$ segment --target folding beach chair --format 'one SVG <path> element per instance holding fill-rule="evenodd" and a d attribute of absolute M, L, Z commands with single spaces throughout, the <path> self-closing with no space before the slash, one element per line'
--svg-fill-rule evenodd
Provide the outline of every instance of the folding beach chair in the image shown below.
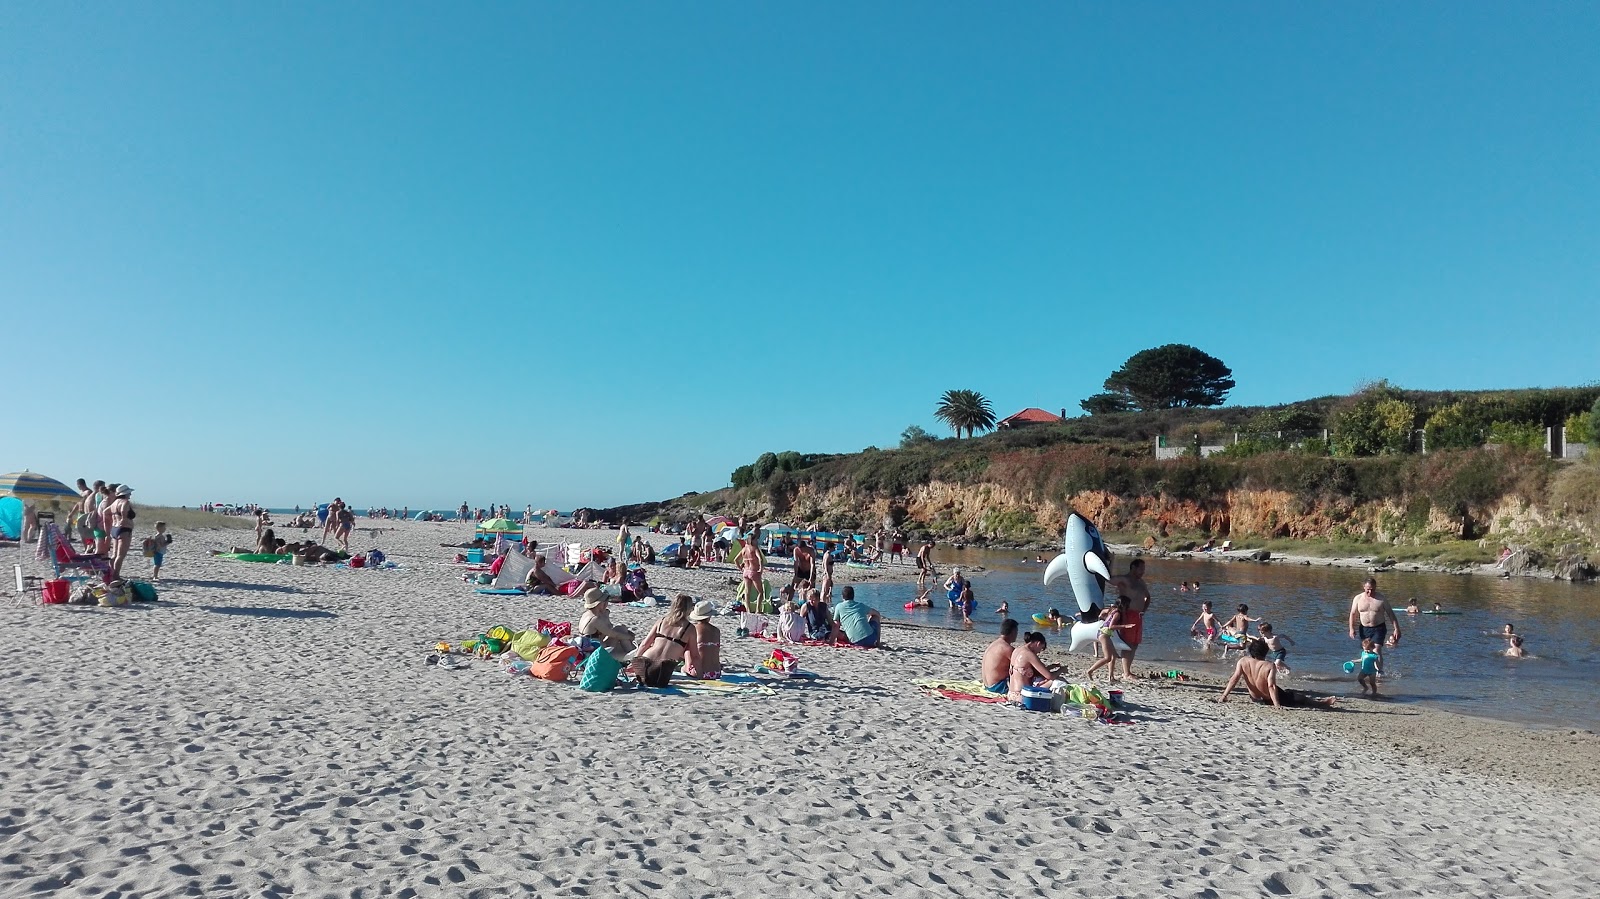
<path fill-rule="evenodd" d="M 60 579 L 65 571 L 80 569 L 98 574 L 103 580 L 110 581 L 111 565 L 109 559 L 96 555 L 86 555 L 77 553 L 54 522 L 44 524 L 40 534 L 37 555 L 40 560 L 48 560 L 52 565 L 56 578 Z"/>

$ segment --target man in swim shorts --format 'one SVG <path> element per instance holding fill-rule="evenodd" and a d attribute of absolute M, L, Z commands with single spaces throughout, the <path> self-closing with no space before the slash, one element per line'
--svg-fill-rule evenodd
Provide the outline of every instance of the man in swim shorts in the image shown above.
<path fill-rule="evenodd" d="M 1363 592 L 1353 597 L 1348 620 L 1350 638 L 1354 640 L 1371 639 L 1378 648 L 1380 674 L 1382 670 L 1382 652 L 1385 645 L 1392 646 L 1399 644 L 1401 633 L 1397 617 L 1385 598 L 1378 592 L 1375 578 L 1370 577 L 1363 582 Z"/>
<path fill-rule="evenodd" d="M 1277 673 L 1274 664 L 1266 660 L 1267 651 L 1265 643 L 1260 640 L 1251 640 L 1245 656 L 1239 659 L 1234 672 L 1217 701 L 1223 703 L 1242 680 L 1252 698 L 1258 702 L 1269 702 L 1276 708 L 1292 707 L 1333 706 L 1336 701 L 1334 697 L 1313 697 L 1298 691 L 1284 689 L 1277 686 L 1276 677 Z"/>
<path fill-rule="evenodd" d="M 1151 593 L 1143 578 L 1145 563 L 1141 557 L 1130 560 L 1127 575 L 1113 577 L 1109 583 L 1119 596 L 1129 599 L 1127 609 L 1123 612 L 1121 623 L 1128 626 L 1121 630 L 1121 638 L 1130 647 L 1128 651 L 1121 654 L 1124 676 L 1132 678 L 1132 661 L 1142 639 L 1143 616 L 1151 605 Z"/>
<path fill-rule="evenodd" d="M 981 675 L 984 689 L 990 693 L 1007 694 L 1009 686 L 1008 677 L 1011 659 L 1018 632 L 1019 626 L 1016 620 L 1008 618 L 1002 622 L 999 635 L 986 649 L 981 662 Z"/>

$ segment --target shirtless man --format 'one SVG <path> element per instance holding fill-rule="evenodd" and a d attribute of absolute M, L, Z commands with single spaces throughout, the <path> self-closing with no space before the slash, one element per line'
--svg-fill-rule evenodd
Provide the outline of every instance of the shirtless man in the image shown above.
<path fill-rule="evenodd" d="M 916 564 L 920 572 L 932 574 L 934 571 L 931 555 L 933 548 L 933 541 L 930 539 L 925 541 L 919 549 L 916 556 Z"/>
<path fill-rule="evenodd" d="M 1124 677 L 1133 678 L 1131 664 L 1142 638 L 1143 616 L 1151 604 L 1150 590 L 1143 579 L 1145 564 L 1143 559 L 1137 558 L 1130 561 L 1127 575 L 1113 577 L 1108 583 L 1120 597 L 1125 597 L 1129 600 L 1127 609 L 1123 612 L 1121 623 L 1128 626 L 1121 632 L 1121 637 L 1131 649 L 1122 655 Z"/>
<path fill-rule="evenodd" d="M 1007 618 L 1002 623 L 999 635 L 986 649 L 982 659 L 982 679 L 985 691 L 1004 695 L 1009 689 L 1008 678 L 1010 665 L 1019 626 L 1016 620 Z"/>
<path fill-rule="evenodd" d="M 1316 705 L 1332 706 L 1336 703 L 1334 697 L 1311 697 L 1300 692 L 1277 687 L 1277 672 L 1274 664 L 1266 660 L 1267 648 L 1261 640 L 1250 641 L 1246 655 L 1239 660 L 1231 677 L 1217 701 L 1223 704 L 1242 679 L 1252 699 L 1262 702 L 1270 702 L 1276 708 Z"/>
<path fill-rule="evenodd" d="M 1375 578 L 1367 578 L 1363 584 L 1363 592 L 1353 597 L 1348 620 L 1350 638 L 1354 640 L 1372 639 L 1377 648 L 1380 674 L 1382 670 L 1382 655 L 1384 646 L 1396 646 L 1402 634 L 1397 617 L 1385 598 L 1378 592 Z"/>

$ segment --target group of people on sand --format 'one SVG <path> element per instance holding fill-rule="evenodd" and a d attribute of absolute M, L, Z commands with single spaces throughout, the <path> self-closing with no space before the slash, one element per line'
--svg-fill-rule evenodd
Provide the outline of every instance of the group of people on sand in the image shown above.
<path fill-rule="evenodd" d="M 91 485 L 82 477 L 75 481 L 79 499 L 72 509 L 67 535 L 75 530 L 84 548 L 84 554 L 103 557 L 109 562 L 109 569 L 103 577 L 109 583 L 121 579 L 124 565 L 131 548 L 137 512 L 132 503 L 133 487 L 97 480 Z M 158 579 L 165 555 L 173 540 L 165 522 L 155 522 L 156 535 L 147 541 L 146 553 L 152 560 L 154 568 L 151 579 Z M 36 518 L 25 523 L 25 531 L 36 538 L 40 527 Z"/>
<path fill-rule="evenodd" d="M 680 666 L 688 676 L 699 679 L 716 679 L 721 677 L 721 631 L 711 620 L 717 612 L 709 601 L 696 601 L 688 594 L 677 594 L 665 612 L 635 645 L 635 634 L 609 620 L 610 596 L 599 586 L 586 589 L 581 596 L 584 609 L 576 630 L 578 635 L 597 641 L 601 649 L 619 660 L 628 659 L 624 672 L 644 687 L 666 687 Z"/>

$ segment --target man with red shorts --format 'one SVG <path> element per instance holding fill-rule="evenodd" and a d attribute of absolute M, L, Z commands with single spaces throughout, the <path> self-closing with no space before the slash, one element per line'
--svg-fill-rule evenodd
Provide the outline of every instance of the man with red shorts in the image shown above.
<path fill-rule="evenodd" d="M 1128 598 L 1128 609 L 1122 616 L 1122 623 L 1128 625 L 1120 634 L 1130 648 L 1127 652 L 1121 654 L 1124 677 L 1133 678 L 1131 667 L 1134 656 L 1142 639 L 1143 615 L 1149 610 L 1152 595 L 1143 579 L 1145 564 L 1141 557 L 1130 560 L 1127 575 L 1113 577 L 1108 584 L 1120 597 Z"/>

